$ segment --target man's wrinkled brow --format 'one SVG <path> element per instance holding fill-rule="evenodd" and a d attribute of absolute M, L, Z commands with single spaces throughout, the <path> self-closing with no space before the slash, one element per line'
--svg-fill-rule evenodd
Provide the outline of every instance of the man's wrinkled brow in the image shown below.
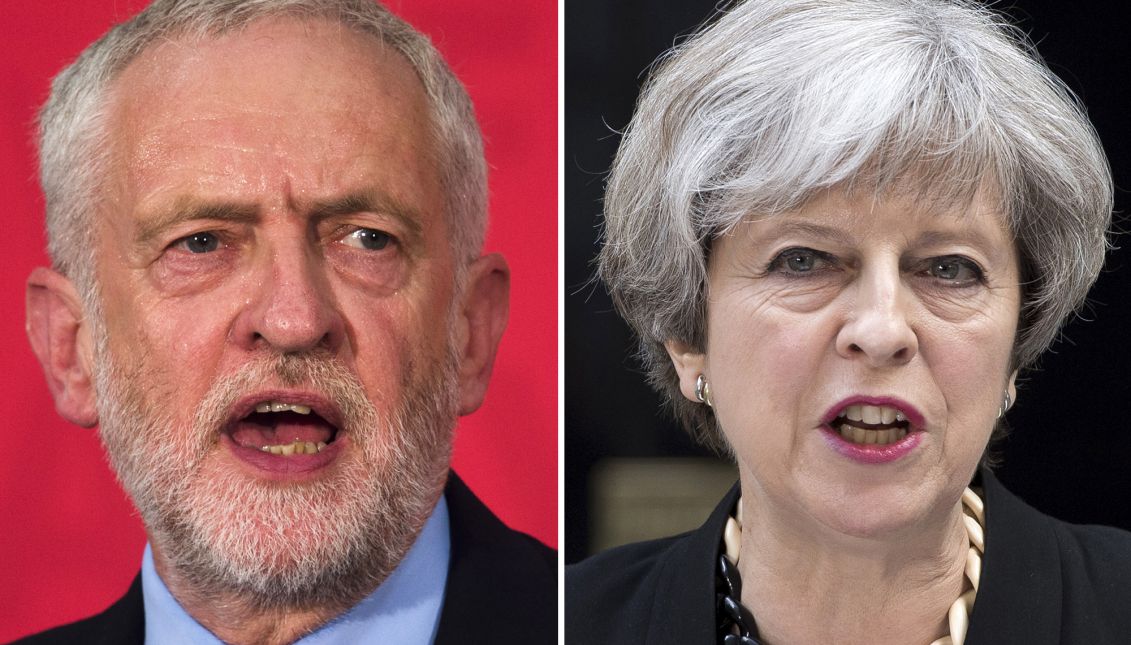
<path fill-rule="evenodd" d="M 145 220 L 140 224 L 139 243 L 143 245 L 150 243 L 164 231 L 183 222 L 196 221 L 214 221 L 244 223 L 255 223 L 260 217 L 260 209 L 257 205 L 234 202 L 202 202 L 191 199 L 181 199 L 170 209 Z M 293 204 L 294 210 L 306 214 L 316 221 L 346 215 L 368 212 L 390 216 L 406 228 L 409 241 L 419 240 L 423 233 L 419 213 L 388 197 L 369 193 L 356 193 L 328 200 L 317 200 L 304 204 Z"/>
<path fill-rule="evenodd" d="M 140 230 L 137 240 L 141 244 L 147 244 L 161 235 L 163 231 L 183 222 L 203 220 L 245 223 L 252 223 L 259 218 L 259 209 L 255 205 L 230 202 L 200 202 L 193 200 L 181 199 L 170 209 L 160 213 L 154 217 L 143 220 L 139 226 Z"/>
<path fill-rule="evenodd" d="M 419 240 L 423 234 L 421 223 L 421 215 L 416 210 L 406 206 L 387 196 L 371 193 L 355 193 L 339 198 L 323 201 L 315 201 L 297 210 L 309 212 L 311 217 L 317 220 L 358 213 L 368 212 L 386 215 L 395 219 L 405 227 L 410 242 Z"/>

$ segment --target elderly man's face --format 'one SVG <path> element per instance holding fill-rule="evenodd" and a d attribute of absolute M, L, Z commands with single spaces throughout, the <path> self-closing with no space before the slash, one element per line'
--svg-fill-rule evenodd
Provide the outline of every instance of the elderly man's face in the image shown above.
<path fill-rule="evenodd" d="M 477 333 L 469 305 L 483 273 L 471 267 L 468 294 L 459 291 L 427 100 L 413 70 L 401 56 L 334 23 L 286 20 L 261 22 L 219 39 L 169 41 L 144 53 L 113 84 L 108 127 L 112 157 L 96 227 L 96 269 L 104 316 L 93 332 L 102 434 L 121 479 L 142 511 L 163 575 L 185 576 L 193 582 L 293 603 L 371 589 L 402 556 L 440 493 L 447 467 L 453 418 L 478 406 L 486 376 L 460 367 Z"/>

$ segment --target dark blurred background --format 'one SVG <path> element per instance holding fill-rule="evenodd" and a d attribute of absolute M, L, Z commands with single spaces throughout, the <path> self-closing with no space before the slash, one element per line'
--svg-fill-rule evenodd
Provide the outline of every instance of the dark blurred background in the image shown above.
<path fill-rule="evenodd" d="M 661 407 L 659 397 L 646 386 L 633 354 L 634 342 L 601 286 L 590 283 L 605 175 L 644 78 L 644 71 L 655 57 L 714 13 L 712 1 L 569 0 L 565 1 L 565 443 L 565 558 L 571 563 L 587 555 L 597 539 L 593 528 L 598 511 L 591 482 L 607 480 L 608 464 L 651 464 L 641 488 L 678 490 L 686 483 L 675 478 L 734 479 L 725 466 L 709 469 L 710 462 L 691 460 L 693 469 L 680 468 L 674 458 L 712 456 L 692 443 Z M 1086 319 L 1073 321 L 1037 371 L 1030 371 L 1019 388 L 1019 401 L 1008 416 L 1014 431 L 1000 449 L 1004 463 L 996 470 L 1007 487 L 1037 508 L 1068 521 L 1131 527 L 1131 429 L 1122 425 L 1131 412 L 1131 356 L 1125 323 L 1131 286 L 1130 249 L 1110 252 L 1105 271 L 1092 293 Z M 1019 1 L 994 6 L 1008 15 L 1034 40 L 1047 63 L 1083 100 L 1103 142 L 1115 174 L 1117 227 L 1125 229 L 1131 180 L 1131 120 L 1125 88 L 1131 81 L 1131 22 L 1120 2 Z M 1128 244 L 1126 235 L 1114 237 L 1116 247 Z"/>

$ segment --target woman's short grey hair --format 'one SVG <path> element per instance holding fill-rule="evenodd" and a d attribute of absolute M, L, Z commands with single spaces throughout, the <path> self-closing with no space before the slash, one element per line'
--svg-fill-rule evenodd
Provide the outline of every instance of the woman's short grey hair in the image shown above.
<path fill-rule="evenodd" d="M 459 273 L 479 253 L 485 233 L 487 218 L 486 168 L 481 137 L 471 102 L 464 88 L 426 37 L 373 0 L 156 0 L 141 13 L 114 28 L 89 47 L 53 80 L 50 97 L 39 115 L 40 180 L 46 197 L 48 250 L 56 269 L 70 277 L 89 306 L 97 306 L 93 269 L 92 219 L 108 161 L 107 131 L 104 127 L 109 91 L 116 77 L 146 48 L 173 38 L 207 39 L 238 30 L 257 20 L 275 17 L 335 20 L 345 27 L 371 37 L 398 52 L 411 63 L 428 96 L 434 133 L 439 149 L 438 165 L 445 194 L 447 215 Z"/>
<path fill-rule="evenodd" d="M 709 445 L 727 449 L 708 407 L 685 400 L 664 343 L 671 339 L 705 351 L 707 263 L 712 241 L 745 220 L 791 211 L 827 189 L 912 190 L 916 196 L 947 204 L 970 203 L 980 188 L 991 187 L 1016 243 L 1022 270 L 1022 306 L 1013 359 L 1016 368 L 1030 367 L 1056 337 L 1067 316 L 1080 308 L 1103 263 L 1113 204 L 1112 180 L 1105 154 L 1078 100 L 1044 64 L 1024 34 L 982 5 L 959 0 L 750 0 L 723 12 L 716 22 L 675 47 L 656 63 L 612 166 L 604 206 L 604 242 L 597 269 L 619 310 L 639 336 L 650 381 L 670 400 L 677 417 L 692 434 Z"/>

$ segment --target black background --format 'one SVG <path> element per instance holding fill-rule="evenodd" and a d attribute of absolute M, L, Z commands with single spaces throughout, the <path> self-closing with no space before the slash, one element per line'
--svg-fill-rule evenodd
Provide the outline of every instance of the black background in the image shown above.
<path fill-rule="evenodd" d="M 623 128 L 628 122 L 646 67 L 680 35 L 687 34 L 714 12 L 714 4 L 706 1 L 568 0 L 565 4 L 565 331 L 565 539 L 567 563 L 587 555 L 588 496 L 587 483 L 590 467 L 603 456 L 638 457 L 709 454 L 694 445 L 661 408 L 659 397 L 646 386 L 633 354 L 634 343 L 601 286 L 590 283 L 605 175 Z M 1004 461 L 997 473 L 1009 488 L 1042 511 L 1066 520 L 1131 527 L 1131 475 L 1125 465 L 1131 458 L 1131 429 L 1123 425 L 1131 415 L 1131 356 L 1126 343 L 1131 282 L 1128 249 L 1109 252 L 1106 269 L 1092 292 L 1084 320 L 1074 320 L 1037 370 L 1028 372 L 1019 388 L 1019 401 L 1008 417 L 1014 431 L 1001 448 Z M 1125 88 L 1131 81 L 1131 22 L 1117 2 L 1020 1 L 994 6 L 1011 17 L 1034 40 L 1049 66 L 1083 99 L 1112 164 L 1116 187 L 1116 227 L 1125 229 L 1131 178 L 1131 120 Z M 1126 236 L 1115 236 L 1116 247 L 1129 244 Z"/>

